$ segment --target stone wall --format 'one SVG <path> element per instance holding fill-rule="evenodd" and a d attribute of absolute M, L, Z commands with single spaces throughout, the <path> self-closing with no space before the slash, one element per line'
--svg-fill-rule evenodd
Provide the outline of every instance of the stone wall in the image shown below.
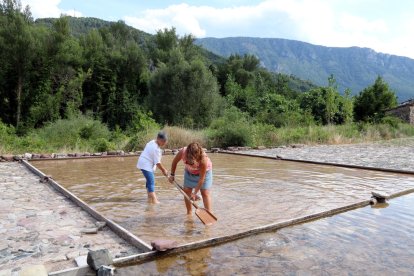
<path fill-rule="evenodd" d="M 387 110 L 387 115 L 390 115 L 398 117 L 407 122 L 414 125 L 414 105 L 404 105 L 388 111 Z"/>

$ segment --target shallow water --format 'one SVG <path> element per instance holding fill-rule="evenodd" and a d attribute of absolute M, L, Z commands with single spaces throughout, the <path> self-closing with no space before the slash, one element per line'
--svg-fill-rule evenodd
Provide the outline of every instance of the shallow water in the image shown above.
<path fill-rule="evenodd" d="M 414 194 L 390 200 L 388 208 L 376 208 L 366 207 L 304 224 L 282 229 L 276 232 L 265 233 L 218 246 L 197 250 L 160 259 L 140 265 L 116 269 L 118 275 L 414 275 Z"/>
<path fill-rule="evenodd" d="M 235 233 L 258 226 L 294 218 L 338 207 L 370 198 L 372 189 L 391 193 L 414 187 L 414 178 L 407 175 L 315 165 L 248 157 L 219 154 L 211 154 L 214 174 L 213 195 L 213 211 L 220 221 L 212 227 L 204 227 L 195 216 L 191 219 L 186 218 L 183 200 L 178 191 L 159 174 L 156 179 L 156 189 L 161 205 L 149 206 L 146 202 L 145 181 L 141 173 L 136 168 L 137 157 L 129 157 L 48 161 L 32 162 L 35 166 L 53 178 L 109 218 L 117 222 L 147 242 L 159 238 L 174 239 L 182 243 Z M 173 156 L 163 156 L 163 163 L 169 167 Z M 183 168 L 179 166 L 177 179 L 182 179 Z"/>

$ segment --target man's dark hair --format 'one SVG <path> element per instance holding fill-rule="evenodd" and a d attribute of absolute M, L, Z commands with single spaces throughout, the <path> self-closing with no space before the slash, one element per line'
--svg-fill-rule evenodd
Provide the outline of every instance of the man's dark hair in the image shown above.
<path fill-rule="evenodd" d="M 157 135 L 157 139 L 163 140 L 166 141 L 168 140 L 167 135 L 164 131 L 160 131 Z"/>

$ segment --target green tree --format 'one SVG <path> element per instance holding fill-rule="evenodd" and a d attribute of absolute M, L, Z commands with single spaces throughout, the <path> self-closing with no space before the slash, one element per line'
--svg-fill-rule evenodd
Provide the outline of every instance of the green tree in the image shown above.
<path fill-rule="evenodd" d="M 170 58 L 170 52 L 179 47 L 179 38 L 176 33 L 176 29 L 174 28 L 169 29 L 165 28 L 164 30 L 158 30 L 156 34 L 154 39 L 154 43 L 151 48 L 151 57 L 157 67 L 161 63 L 167 63 Z M 188 43 L 183 42 L 185 46 Z"/>
<path fill-rule="evenodd" d="M 351 95 L 351 91 L 350 89 L 346 89 L 342 98 L 339 104 L 339 108 L 340 116 L 341 117 L 336 120 L 340 123 L 345 123 L 343 124 L 351 123 L 353 120 L 354 101 L 353 97 Z"/>
<path fill-rule="evenodd" d="M 314 124 L 314 120 L 311 114 L 301 109 L 298 102 L 293 99 L 288 99 L 282 95 L 276 94 L 267 94 L 266 104 L 262 106 L 256 117 L 257 121 L 273 125 L 277 127 L 289 127 L 306 126 Z"/>
<path fill-rule="evenodd" d="M 216 115 L 219 101 L 218 87 L 216 81 L 211 72 L 202 61 L 197 59 L 190 62 L 186 61 L 180 50 L 177 49 L 171 53 L 170 62 L 160 67 L 151 77 L 150 84 L 149 106 L 155 117 L 159 122 L 176 125 L 183 125 L 193 127 L 200 127 L 207 126 Z"/>
<path fill-rule="evenodd" d="M 253 86 L 249 86 L 244 88 L 237 82 L 235 80 L 233 76 L 229 75 L 225 86 L 226 92 L 226 99 L 229 105 L 236 107 L 243 112 L 247 112 L 252 115 L 256 113 L 258 105 L 258 100 L 257 93 L 262 90 L 255 90 Z"/>
<path fill-rule="evenodd" d="M 332 75 L 328 78 L 328 86 L 322 87 L 314 88 L 307 92 L 303 93 L 300 97 L 300 107 L 304 110 L 310 112 L 318 123 L 326 125 L 327 124 L 343 124 L 352 121 L 352 115 L 351 111 L 353 103 L 348 90 L 343 97 L 339 92 L 338 93 L 336 82 Z"/>
<path fill-rule="evenodd" d="M 395 107 L 397 104 L 397 98 L 394 91 L 391 90 L 386 82 L 381 78 L 383 77 L 378 76 L 373 85 L 366 88 L 362 91 L 355 97 L 354 108 L 355 119 L 358 121 L 377 121 L 383 118 L 386 110 Z"/>
<path fill-rule="evenodd" d="M 6 85 L 4 89 L 14 92 L 12 93 L 4 91 L 0 94 L 3 99 L 3 105 L 9 105 L 9 107 L 5 107 L 6 112 L 8 111 L 15 110 L 14 114 L 5 118 L 7 123 L 13 123 L 17 126 L 21 124 L 22 104 L 27 94 L 26 89 L 32 62 L 34 52 L 33 45 L 33 37 L 31 31 L 33 20 L 29 9 L 27 8 L 22 12 L 20 1 L 14 0 L 3 0 L 0 4 L 0 15 L 1 19 L 0 38 L 0 60 L 4 69 L 2 78 L 6 78 Z"/>

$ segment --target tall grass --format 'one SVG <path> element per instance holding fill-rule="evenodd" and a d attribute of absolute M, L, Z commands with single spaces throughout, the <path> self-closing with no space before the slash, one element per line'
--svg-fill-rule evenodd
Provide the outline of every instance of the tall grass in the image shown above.
<path fill-rule="evenodd" d="M 311 126 L 303 128 L 282 128 L 275 130 L 270 133 L 262 133 L 269 139 L 265 139 L 263 145 L 270 146 L 275 146 L 292 144 L 296 143 L 307 144 L 345 144 L 352 143 L 371 142 L 381 140 L 387 140 L 397 138 L 410 137 L 414 136 L 414 127 L 407 124 L 400 123 L 396 126 L 392 126 L 388 124 L 354 124 L 323 126 Z"/>
<path fill-rule="evenodd" d="M 188 145 L 189 143 L 194 142 L 198 142 L 202 144 L 203 146 L 207 146 L 208 142 L 205 132 L 206 131 L 196 130 L 192 130 L 181 127 L 168 126 L 164 128 L 164 129 L 167 134 L 169 138 L 168 143 L 168 147 L 171 148 L 180 148 Z"/>
<path fill-rule="evenodd" d="M 168 142 L 167 147 L 172 149 L 184 147 L 185 146 L 192 142 L 198 142 L 205 146 L 207 146 L 208 141 L 204 131 L 194 130 L 188 129 L 181 127 L 171 126 L 167 126 L 163 129 L 167 134 L 168 138 Z M 125 150 L 130 151 L 134 151 L 143 149 L 148 141 L 155 139 L 157 134 L 160 130 L 157 128 L 152 128 L 138 133 L 131 138 L 129 142 L 125 148 Z"/>

